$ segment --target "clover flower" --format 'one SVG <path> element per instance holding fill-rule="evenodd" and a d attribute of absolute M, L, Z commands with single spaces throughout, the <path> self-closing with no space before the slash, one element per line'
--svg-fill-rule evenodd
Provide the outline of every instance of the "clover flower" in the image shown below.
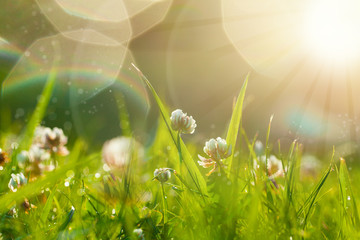
<path fill-rule="evenodd" d="M 43 174 L 43 172 L 46 172 L 51 171 L 55 169 L 55 166 L 49 161 L 51 157 L 49 152 L 38 145 L 32 145 L 29 151 L 21 151 L 16 157 L 18 164 L 20 168 L 25 168 L 26 172 L 30 172 L 32 176 L 39 176 Z"/>
<path fill-rule="evenodd" d="M 271 155 L 268 160 L 267 163 L 267 169 L 269 177 L 273 179 L 274 178 L 284 176 L 284 171 L 283 166 L 281 160 L 277 159 L 274 155 Z"/>
<path fill-rule="evenodd" d="M 17 174 L 11 174 L 11 178 L 9 182 L 8 186 L 11 191 L 16 192 L 18 188 L 19 188 L 27 183 L 27 180 L 23 174 L 24 173 L 19 173 Z"/>
<path fill-rule="evenodd" d="M 167 181 L 171 178 L 171 173 L 169 168 L 159 168 L 154 171 L 154 179 L 156 179 L 162 183 L 166 182 Z"/>
<path fill-rule="evenodd" d="M 179 109 L 176 109 L 176 110 L 172 112 L 170 119 L 171 121 L 171 125 L 173 130 L 178 131 L 182 133 L 189 134 L 193 134 L 197 125 L 196 126 L 196 121 L 194 120 L 192 116 L 187 116 L 187 113 L 183 113 L 183 111 Z"/>
<path fill-rule="evenodd" d="M 50 157 L 50 153 L 36 145 L 32 145 L 29 151 L 29 161 L 30 165 L 26 170 L 32 173 L 32 175 L 39 176 L 43 174 L 43 172 L 47 172 L 52 171 L 56 168 L 55 167 L 52 163 L 49 163 Z"/>
<path fill-rule="evenodd" d="M 134 229 L 133 232 L 137 238 L 137 239 L 141 240 L 145 240 L 145 237 L 142 229 L 140 228 L 136 228 L 138 229 Z"/>
<path fill-rule="evenodd" d="M 210 158 L 206 158 L 200 155 L 198 155 L 199 159 L 198 164 L 203 167 L 206 168 L 213 166 L 213 169 L 206 175 L 208 176 L 212 173 L 217 169 L 217 166 L 222 164 L 222 159 L 224 159 L 230 156 L 231 154 L 231 146 L 228 146 L 225 140 L 219 137 L 215 139 L 213 139 L 213 138 L 206 142 L 204 147 L 203 150 L 209 157 Z"/>
<path fill-rule="evenodd" d="M 36 145 L 32 145 L 30 149 L 28 155 L 29 153 L 29 162 L 44 162 L 49 160 L 51 156 L 50 156 L 49 152 L 48 152 L 45 150 Z"/>
<path fill-rule="evenodd" d="M 135 156 L 141 159 L 143 157 L 144 153 L 143 147 L 135 139 L 127 137 L 118 137 L 110 140 L 104 143 L 102 150 L 102 154 L 103 160 L 108 167 L 113 170 L 122 170 L 127 165 L 128 165 L 132 157 Z"/>
<path fill-rule="evenodd" d="M 33 143 L 34 145 L 38 145 L 42 148 L 48 150 L 61 156 L 65 156 L 69 154 L 69 152 L 65 145 L 66 145 L 68 140 L 66 136 L 64 134 L 62 129 L 56 127 L 52 129 L 47 127 L 43 127 L 41 126 L 36 128 L 34 136 Z"/>
<path fill-rule="evenodd" d="M 0 147 L 0 166 L 2 166 L 9 161 L 8 157 L 6 152 L 4 152 Z"/>

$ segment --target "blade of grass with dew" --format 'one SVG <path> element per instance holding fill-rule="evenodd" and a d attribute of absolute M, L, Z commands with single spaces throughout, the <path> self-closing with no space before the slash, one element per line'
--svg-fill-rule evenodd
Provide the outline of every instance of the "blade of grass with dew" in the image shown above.
<path fill-rule="evenodd" d="M 232 152 L 230 156 L 227 160 L 228 164 L 228 177 L 230 177 L 230 173 L 232 172 L 232 163 L 234 155 L 236 143 L 237 138 L 240 126 L 240 120 L 241 122 L 243 104 L 247 85 L 249 76 L 249 74 L 247 74 L 247 75 L 244 82 L 236 101 L 235 107 L 233 111 L 229 126 L 226 139 L 227 144 L 232 148 Z"/>
<path fill-rule="evenodd" d="M 54 88 L 56 76 L 57 76 L 57 71 L 54 67 L 50 73 L 48 77 L 45 85 L 36 107 L 27 125 L 26 129 L 23 134 L 19 145 L 19 149 L 27 149 L 30 147 L 31 143 L 35 130 L 35 129 L 41 122 L 44 116 L 52 94 Z"/>
<path fill-rule="evenodd" d="M 335 154 L 335 150 L 333 148 L 333 151 L 330 165 L 329 166 L 322 176 L 320 180 L 304 203 L 297 212 L 297 216 L 300 216 L 308 205 L 309 205 L 313 197 L 316 196 L 326 180 L 328 176 L 332 170 L 334 154 Z"/>
<path fill-rule="evenodd" d="M 317 197 L 319 193 L 327 179 L 329 175 L 332 170 L 332 162 L 325 172 L 320 180 L 312 192 L 306 200 L 302 207 L 299 210 L 297 215 L 300 216 L 304 211 L 305 215 L 303 229 L 305 229 L 307 225 L 308 218 L 310 217 L 310 213 L 317 199 Z M 306 210 L 307 208 L 307 212 Z"/>
<path fill-rule="evenodd" d="M 268 172 L 267 168 L 270 151 L 269 144 L 269 139 L 270 135 L 271 125 L 274 115 L 271 115 L 268 126 L 266 138 L 265 151 L 266 160 L 265 163 L 265 168 L 266 174 L 268 177 Z"/>
<path fill-rule="evenodd" d="M 268 168 L 268 162 L 270 153 L 269 140 L 270 135 L 271 125 L 274 115 L 271 115 L 268 126 L 266 138 L 265 151 L 265 165 L 264 167 L 266 176 L 269 177 L 269 172 L 267 168 Z M 273 204 L 273 199 L 271 194 L 270 189 L 269 181 L 266 181 L 266 193 L 267 199 L 269 203 Z"/>
<path fill-rule="evenodd" d="M 39 224 L 45 224 L 47 220 L 47 218 L 50 212 L 53 202 L 54 196 L 56 192 L 56 186 L 51 192 L 48 197 L 44 207 L 40 216 L 40 219 Z"/>
<path fill-rule="evenodd" d="M 59 228 L 59 231 L 61 231 L 65 230 L 66 228 L 69 224 L 70 223 L 75 212 L 75 208 L 73 207 L 71 207 L 70 211 L 69 211 L 67 216 L 66 217 L 65 221 L 63 223 Z M 59 235 L 60 238 L 62 234 L 62 232 L 60 232 Z"/>
<path fill-rule="evenodd" d="M 342 205 L 344 213 L 348 216 L 352 226 L 359 228 L 359 222 L 360 224 L 358 212 L 355 199 L 354 194 L 352 190 L 349 174 L 346 163 L 345 159 L 341 158 L 340 159 L 340 168 L 338 174 L 339 183 L 340 191 L 340 201 Z"/>
<path fill-rule="evenodd" d="M 293 203 L 293 195 L 295 186 L 296 178 L 295 173 L 295 169 L 297 166 L 297 160 L 295 156 L 294 157 L 295 146 L 297 150 L 298 148 L 297 142 L 298 141 L 294 140 L 291 145 L 290 148 L 287 158 L 287 171 L 285 171 L 285 184 L 286 194 L 286 198 L 288 202 L 288 206 L 291 203 Z"/>
<path fill-rule="evenodd" d="M 93 161 L 98 160 L 98 156 L 90 158 L 87 158 L 83 161 L 72 161 L 50 173 L 44 177 L 39 179 L 36 181 L 28 184 L 17 190 L 17 192 L 10 192 L 0 197 L 0 212 L 8 210 L 14 202 L 22 201 L 24 197 L 29 198 L 35 195 L 47 186 L 51 186 L 55 185 L 57 181 L 65 176 L 67 171 L 85 166 L 86 166 Z"/>
<path fill-rule="evenodd" d="M 181 151 L 182 155 L 182 159 L 187 169 L 189 174 L 199 191 L 203 195 L 207 195 L 207 188 L 205 180 L 201 174 L 190 154 L 187 149 L 185 143 L 180 139 L 180 144 L 178 144 L 177 139 L 177 132 L 172 130 L 170 121 L 169 114 L 166 110 L 160 98 L 153 87 L 149 81 L 133 63 L 134 68 L 138 71 L 144 81 L 150 90 L 157 103 L 161 114 L 167 126 L 169 132 L 171 136 L 176 147 L 180 147 L 179 151 Z"/>
<path fill-rule="evenodd" d="M 244 138 L 250 154 L 249 155 L 248 160 L 249 158 L 248 167 L 248 171 L 250 178 L 249 176 L 249 181 L 252 180 L 256 185 L 256 178 L 255 173 L 256 169 L 254 169 L 254 166 L 253 161 L 257 161 L 257 157 L 255 152 L 253 148 L 256 140 L 257 136 L 255 136 L 252 143 L 250 143 L 249 139 L 243 127 L 241 127 L 241 132 Z"/>

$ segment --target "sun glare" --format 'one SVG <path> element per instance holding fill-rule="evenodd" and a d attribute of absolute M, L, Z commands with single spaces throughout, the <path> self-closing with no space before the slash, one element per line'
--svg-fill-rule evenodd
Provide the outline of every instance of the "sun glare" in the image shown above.
<path fill-rule="evenodd" d="M 360 16 L 359 12 L 360 8 L 360 3 L 355 0 L 320 0 L 312 3 L 305 15 L 305 45 L 312 53 L 323 60 L 346 63 L 348 63 L 352 61 L 360 55 Z"/>

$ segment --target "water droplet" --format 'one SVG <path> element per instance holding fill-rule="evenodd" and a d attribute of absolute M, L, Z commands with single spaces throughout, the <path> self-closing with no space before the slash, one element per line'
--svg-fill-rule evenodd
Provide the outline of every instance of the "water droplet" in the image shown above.
<path fill-rule="evenodd" d="M 109 166 L 106 164 L 103 165 L 103 170 L 107 172 L 109 172 L 111 170 Z"/>

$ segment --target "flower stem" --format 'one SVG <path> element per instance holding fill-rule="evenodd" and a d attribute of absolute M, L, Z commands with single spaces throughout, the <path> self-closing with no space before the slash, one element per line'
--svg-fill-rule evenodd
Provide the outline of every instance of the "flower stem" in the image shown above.
<path fill-rule="evenodd" d="M 164 183 L 161 183 L 162 194 L 163 200 L 163 221 L 164 229 L 163 233 L 164 239 L 166 239 L 167 233 L 166 222 L 167 224 L 167 205 L 166 196 L 164 188 Z"/>
<path fill-rule="evenodd" d="M 54 169 L 58 168 L 57 167 L 57 157 L 55 153 L 53 151 L 51 154 L 51 158 L 53 162 L 54 166 Z"/>
<path fill-rule="evenodd" d="M 181 138 L 180 136 L 181 132 L 179 131 L 178 130 L 177 143 L 178 147 L 177 145 L 179 156 L 180 164 L 182 163 L 183 159 L 182 160 L 181 145 L 181 140 L 180 142 Z"/>

